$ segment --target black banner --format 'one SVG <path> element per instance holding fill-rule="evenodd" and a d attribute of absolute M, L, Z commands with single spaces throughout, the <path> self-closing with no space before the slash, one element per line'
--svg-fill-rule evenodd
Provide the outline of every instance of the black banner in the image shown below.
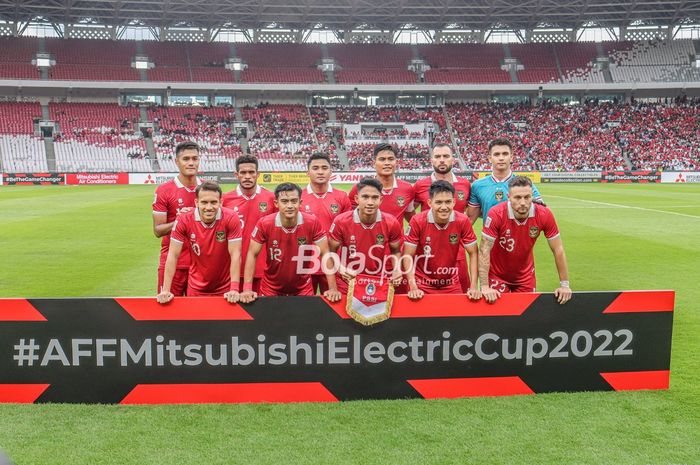
<path fill-rule="evenodd" d="M 527 394 L 561 391 L 603 391 L 627 389 L 663 389 L 668 387 L 674 294 L 670 291 L 577 293 L 569 304 L 560 307 L 552 294 L 506 294 L 494 304 L 471 302 L 464 296 L 427 296 L 418 304 L 398 295 L 389 321 L 365 328 L 347 317 L 342 303 L 331 305 L 319 297 L 263 298 L 251 305 L 228 305 L 223 298 L 181 298 L 163 307 L 151 299 L 0 299 L 0 398 L 0 402 L 129 403 L 279 402 L 452 397 Z"/>
<path fill-rule="evenodd" d="M 3 183 L 6 185 L 63 185 L 65 182 L 65 174 L 59 173 L 6 173 L 3 177 Z"/>
<path fill-rule="evenodd" d="M 601 182 L 606 183 L 657 183 L 661 182 L 661 173 L 657 171 L 643 170 L 639 170 L 635 171 L 602 171 L 602 178 Z"/>

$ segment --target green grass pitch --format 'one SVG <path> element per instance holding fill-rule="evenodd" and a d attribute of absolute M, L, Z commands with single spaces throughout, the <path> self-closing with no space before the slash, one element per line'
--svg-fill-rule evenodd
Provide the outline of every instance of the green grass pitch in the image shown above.
<path fill-rule="evenodd" d="M 340 463 L 359 464 L 449 463 L 460 464 L 700 464 L 700 288 L 700 185 L 548 185 L 539 186 L 558 220 L 568 257 L 573 290 L 674 289 L 677 293 L 674 323 L 671 388 L 667 391 L 562 394 L 435 401 L 363 401 L 332 404 L 156 406 L 0 405 L 0 447 L 19 465 L 93 464 L 150 465 L 267 463 L 272 464 Z M 154 296 L 159 243 L 151 233 L 152 186 L 78 186 L 74 187 L 1 187 L 0 197 L 0 297 L 109 296 Z M 552 291 L 558 282 L 552 256 L 543 240 L 537 249 L 539 291 Z"/>

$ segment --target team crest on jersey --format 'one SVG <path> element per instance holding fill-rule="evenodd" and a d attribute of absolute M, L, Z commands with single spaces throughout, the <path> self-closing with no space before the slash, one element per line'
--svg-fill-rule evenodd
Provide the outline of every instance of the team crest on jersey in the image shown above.
<path fill-rule="evenodd" d="M 539 228 L 536 226 L 531 226 L 529 230 L 529 235 L 531 238 L 535 238 L 538 236 L 539 232 Z"/>
<path fill-rule="evenodd" d="M 457 191 L 457 196 L 458 200 L 463 201 L 465 198 L 465 193 L 462 191 Z"/>
<path fill-rule="evenodd" d="M 403 207 L 405 203 L 405 201 L 404 197 L 400 196 L 398 196 L 397 199 L 397 203 L 399 207 Z"/>
<path fill-rule="evenodd" d="M 331 204 L 330 206 L 330 210 L 333 214 L 337 214 L 339 211 L 339 205 L 337 204 Z"/>
<path fill-rule="evenodd" d="M 225 232 L 223 231 L 217 231 L 216 234 L 216 241 L 219 242 L 224 242 L 225 238 Z"/>
<path fill-rule="evenodd" d="M 452 233 L 449 237 L 450 244 L 454 245 L 458 243 L 458 236 L 456 233 Z"/>
<path fill-rule="evenodd" d="M 383 245 L 385 240 L 385 238 L 383 234 L 378 234 L 376 237 L 376 244 L 379 245 Z"/>
<path fill-rule="evenodd" d="M 495 193 L 495 200 L 500 202 L 501 201 L 502 201 L 504 197 L 503 195 L 503 191 L 499 190 L 498 189 Z"/>
<path fill-rule="evenodd" d="M 260 212 L 264 212 L 267 211 L 268 205 L 268 203 L 266 202 L 260 202 L 258 206 Z"/>
<path fill-rule="evenodd" d="M 307 241 L 306 237 L 298 237 L 297 240 L 298 245 L 304 245 L 308 242 Z"/>

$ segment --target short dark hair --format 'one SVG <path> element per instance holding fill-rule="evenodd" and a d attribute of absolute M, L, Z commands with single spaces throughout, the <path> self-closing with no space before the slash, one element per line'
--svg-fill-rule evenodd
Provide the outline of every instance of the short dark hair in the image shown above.
<path fill-rule="evenodd" d="M 241 164 L 245 164 L 247 163 L 254 164 L 257 172 L 258 168 L 258 158 L 252 155 L 242 155 L 236 159 L 235 165 L 236 171 L 237 173 L 239 170 L 239 168 Z"/>
<path fill-rule="evenodd" d="M 452 147 L 449 143 L 441 142 L 433 145 L 431 152 L 435 150 L 437 148 L 449 148 L 452 153 L 453 151 Z"/>
<path fill-rule="evenodd" d="M 301 199 L 302 192 L 301 188 L 296 184 L 288 182 L 286 182 L 278 185 L 275 189 L 274 193 L 275 199 L 279 198 L 280 193 L 285 192 L 289 192 L 296 191 Z"/>
<path fill-rule="evenodd" d="M 443 180 L 439 180 L 434 182 L 430 185 L 429 192 L 429 197 L 432 199 L 435 195 L 439 193 L 443 193 L 447 192 L 454 196 L 455 192 L 454 186 L 450 183 Z"/>
<path fill-rule="evenodd" d="M 307 162 L 307 169 L 309 168 L 313 160 L 325 160 L 330 166 L 331 164 L 330 157 L 328 154 L 321 152 L 314 152 L 309 158 Z"/>
<path fill-rule="evenodd" d="M 398 156 L 398 151 L 396 147 L 391 144 L 387 143 L 380 143 L 375 146 L 373 150 L 373 158 L 376 159 L 376 158 L 380 152 L 385 151 L 390 151 L 395 155 L 393 156 Z"/>
<path fill-rule="evenodd" d="M 218 192 L 220 199 L 223 194 L 222 190 L 220 186 L 217 182 L 213 181 L 205 181 L 197 186 L 195 190 L 196 196 L 198 199 L 200 191 L 205 191 Z"/>
<path fill-rule="evenodd" d="M 533 186 L 531 179 L 525 176 L 514 176 L 508 183 L 508 185 L 509 189 L 515 187 L 528 187 L 528 186 L 532 188 Z"/>
<path fill-rule="evenodd" d="M 497 138 L 492 140 L 488 143 L 488 149 L 489 153 L 494 146 L 508 146 L 512 153 L 513 149 L 512 144 L 509 139 L 503 138 Z"/>
<path fill-rule="evenodd" d="M 176 145 L 175 151 L 176 159 L 183 151 L 188 150 L 194 150 L 198 152 L 199 154 L 200 148 L 197 143 L 190 141 L 185 141 L 180 143 Z"/>
<path fill-rule="evenodd" d="M 358 194 L 363 188 L 368 187 L 372 187 L 378 190 L 381 195 L 384 187 L 382 185 L 376 178 L 366 177 L 361 179 L 356 186 Z"/>

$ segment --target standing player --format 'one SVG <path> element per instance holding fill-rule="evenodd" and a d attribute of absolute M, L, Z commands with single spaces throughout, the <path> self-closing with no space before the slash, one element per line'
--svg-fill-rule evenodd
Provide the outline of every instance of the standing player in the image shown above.
<path fill-rule="evenodd" d="M 431 175 L 416 182 L 414 186 L 416 196 L 416 200 L 421 206 L 421 212 L 429 211 L 429 192 L 432 183 L 439 180 L 443 180 L 453 184 L 455 191 L 455 198 L 454 211 L 465 214 L 467 210 L 467 206 L 470 195 L 471 188 L 471 184 L 467 179 L 457 177 L 452 170 L 455 162 L 452 150 L 449 144 L 441 143 L 434 146 L 432 150 L 431 161 L 434 171 Z M 470 279 L 464 254 L 459 254 L 457 264 L 461 288 L 463 293 L 468 293 L 470 286 Z M 476 274 L 471 275 L 476 279 Z"/>
<path fill-rule="evenodd" d="M 466 214 L 468 202 L 471 190 L 471 183 L 465 178 L 460 178 L 452 171 L 455 163 L 455 159 L 450 145 L 446 143 L 439 143 L 433 147 L 430 161 L 434 171 L 431 175 L 419 180 L 414 184 L 415 196 L 416 201 L 421 207 L 421 211 L 425 212 L 429 210 L 430 188 L 433 183 L 440 180 L 446 181 L 453 185 L 455 190 L 455 198 L 454 211 L 461 213 Z"/>
<path fill-rule="evenodd" d="M 339 274 L 343 280 L 336 280 L 339 291 L 346 294 L 348 287 L 347 282 L 361 273 L 379 277 L 391 270 L 391 278 L 395 285 L 399 285 L 402 279 L 400 263 L 400 257 L 403 240 L 402 227 L 397 218 L 390 214 L 382 212 L 380 207 L 383 200 L 381 183 L 376 179 L 364 178 L 352 189 L 356 192 L 355 199 L 358 208 L 339 215 L 334 221 L 329 231 L 329 243 L 331 252 L 337 253 L 341 248 Z"/>
<path fill-rule="evenodd" d="M 170 289 L 182 249 L 191 250 L 191 262 L 186 296 L 223 296 L 230 302 L 237 302 L 239 298 L 239 281 L 241 238 L 241 226 L 237 215 L 232 211 L 221 207 L 222 190 L 216 182 L 205 182 L 196 187 L 196 207 L 193 211 L 180 215 L 171 234 L 171 242 L 166 263 L 163 288 L 157 296 L 158 303 L 167 303 L 175 297 Z"/>
<path fill-rule="evenodd" d="M 318 152 L 311 155 L 307 163 L 309 182 L 301 197 L 302 203 L 302 212 L 314 215 L 321 225 L 323 231 L 327 234 L 333 221 L 339 214 L 353 209 L 345 191 L 335 189 L 330 185 L 331 165 L 329 155 Z M 325 275 L 320 269 L 312 278 L 313 289 L 318 290 L 322 294 L 329 288 Z"/>
<path fill-rule="evenodd" d="M 404 219 L 409 220 L 415 214 L 415 208 L 414 204 L 415 194 L 414 190 L 410 183 L 399 179 L 395 176 L 397 165 L 397 151 L 395 147 L 386 143 L 382 143 L 375 146 L 373 153 L 376 172 L 376 178 L 382 186 L 382 198 L 380 208 L 382 212 L 390 214 L 401 221 Z M 357 201 L 355 200 L 357 193 L 357 186 L 354 186 L 349 193 L 348 196 L 353 207 L 357 207 Z"/>
<path fill-rule="evenodd" d="M 430 187 L 429 209 L 422 211 L 411 219 L 406 235 L 404 246 L 404 256 L 405 264 L 403 269 L 407 270 L 409 289 L 408 296 L 412 299 L 420 299 L 425 294 L 462 294 L 458 273 L 459 256 L 464 256 L 464 248 L 469 256 L 469 266 L 472 278 L 467 294 L 472 300 L 481 298 L 477 280 L 478 266 L 478 257 L 477 240 L 471 225 L 466 215 L 454 210 L 455 200 L 455 188 L 451 183 L 441 180 L 433 183 Z"/>
<path fill-rule="evenodd" d="M 328 244 L 325 232 L 314 216 L 300 212 L 301 200 L 301 189 L 294 183 L 281 183 L 275 190 L 275 202 L 279 212 L 260 219 L 253 230 L 250 245 L 245 263 L 244 286 L 240 301 L 247 303 L 256 299 L 258 294 L 253 288 L 252 284 L 257 265 L 256 260 L 261 255 L 265 258 L 267 263 L 260 286 L 260 296 L 307 296 L 314 295 L 310 274 L 301 272 L 299 264 L 304 261 L 305 252 L 312 243 L 319 248 L 321 258 L 328 254 Z M 325 291 L 324 296 L 332 302 L 340 300 L 341 296 L 335 285 L 335 276 L 329 275 L 330 290 Z"/>
<path fill-rule="evenodd" d="M 467 214 L 473 225 L 479 216 L 486 218 L 490 209 L 496 205 L 506 200 L 508 192 L 508 182 L 514 177 L 511 169 L 513 158 L 512 143 L 506 139 L 494 139 L 488 143 L 489 154 L 488 158 L 492 165 L 492 175 L 477 180 L 473 183 L 469 198 Z M 540 193 L 533 184 L 534 201 L 543 204 Z"/>
<path fill-rule="evenodd" d="M 553 215 L 549 209 L 533 202 L 533 188 L 531 180 L 527 177 L 517 176 L 509 181 L 508 201 L 491 208 L 484 224 L 479 255 L 479 274 L 483 294 L 487 301 L 493 302 L 504 292 L 535 292 L 536 284 L 533 250 L 536 241 L 540 233 L 544 233 L 554 257 L 561 285 L 553 292 L 560 303 L 564 305 L 571 297 L 572 293 L 569 284 L 567 260 L 558 228 Z"/>
<path fill-rule="evenodd" d="M 225 194 L 223 198 L 223 206 L 234 210 L 238 215 L 241 221 L 243 237 L 241 256 L 246 259 L 252 232 L 259 219 L 277 211 L 275 204 L 275 198 L 272 192 L 257 184 L 258 174 L 258 161 L 255 156 L 245 155 L 236 159 L 236 177 L 240 183 L 236 189 Z M 265 265 L 265 256 L 259 256 L 252 287 L 258 292 Z M 244 259 L 241 263 L 240 277 L 242 281 L 244 273 Z"/>
<path fill-rule="evenodd" d="M 192 142 L 182 142 L 175 147 L 175 163 L 180 173 L 173 179 L 159 186 L 156 190 L 153 205 L 153 230 L 156 237 L 161 238 L 161 250 L 158 271 L 158 285 L 157 292 L 162 291 L 166 261 L 170 244 L 170 234 L 179 215 L 191 211 L 195 205 L 195 189 L 201 182 L 196 175 L 199 169 L 200 160 L 198 144 Z M 175 296 L 184 296 L 187 288 L 188 271 L 190 264 L 190 257 L 189 250 L 185 249 L 180 255 L 170 289 Z"/>

